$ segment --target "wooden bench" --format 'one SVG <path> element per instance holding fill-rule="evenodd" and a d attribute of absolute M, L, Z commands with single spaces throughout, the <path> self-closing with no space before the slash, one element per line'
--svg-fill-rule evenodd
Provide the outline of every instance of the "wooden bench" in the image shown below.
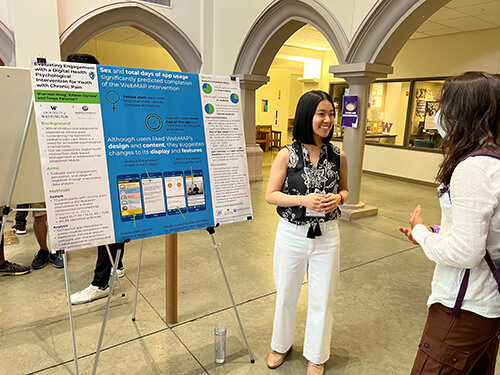
<path fill-rule="evenodd" d="M 269 151 L 271 145 L 272 125 L 256 125 L 256 143 L 258 143 L 265 152 Z"/>

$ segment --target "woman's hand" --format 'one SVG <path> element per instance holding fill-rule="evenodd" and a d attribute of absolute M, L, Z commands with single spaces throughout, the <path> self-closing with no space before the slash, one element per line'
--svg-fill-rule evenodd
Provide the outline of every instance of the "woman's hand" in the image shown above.
<path fill-rule="evenodd" d="M 324 212 L 324 210 L 321 206 L 322 201 L 324 196 L 320 194 L 314 193 L 310 193 L 310 194 L 303 196 L 302 197 L 302 205 L 312 210 L 319 212 Z"/>
<path fill-rule="evenodd" d="M 329 213 L 334 211 L 337 207 L 341 200 L 341 197 L 337 194 L 330 193 L 323 195 L 315 193 L 312 193 L 304 196 L 303 206 L 315 211 Z"/>
<path fill-rule="evenodd" d="M 410 213 L 410 221 L 409 221 L 411 228 L 412 228 L 418 224 L 423 224 L 423 222 L 421 218 L 421 213 L 422 209 L 420 205 L 417 205 L 415 209 L 411 215 Z"/>
<path fill-rule="evenodd" d="M 321 210 L 327 213 L 333 212 L 338 206 L 340 204 L 341 198 L 339 194 L 327 193 L 329 194 L 324 195 L 320 205 Z"/>
<path fill-rule="evenodd" d="M 409 219 L 410 228 L 402 227 L 400 226 L 398 227 L 399 231 L 406 235 L 409 240 L 414 244 L 418 244 L 418 243 L 414 238 L 412 233 L 412 229 L 417 225 L 419 224 L 423 224 L 423 222 L 421 218 L 421 210 L 422 210 L 420 205 L 417 205 L 417 206 L 414 211 L 410 215 L 410 221 Z M 432 229 L 428 226 L 426 226 L 428 230 L 432 232 Z"/>
<path fill-rule="evenodd" d="M 412 229 L 410 228 L 403 227 L 399 226 L 398 228 L 400 232 L 401 232 L 406 235 L 409 240 L 414 244 L 418 245 L 418 243 L 414 238 L 412 234 Z"/>

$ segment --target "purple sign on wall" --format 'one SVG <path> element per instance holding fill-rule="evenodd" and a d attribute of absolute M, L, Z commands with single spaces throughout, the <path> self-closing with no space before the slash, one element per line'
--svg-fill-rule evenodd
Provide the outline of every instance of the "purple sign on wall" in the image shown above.
<path fill-rule="evenodd" d="M 349 96 L 345 95 L 343 98 L 342 114 L 341 125 L 342 127 L 346 127 L 357 128 L 358 124 L 358 96 Z"/>

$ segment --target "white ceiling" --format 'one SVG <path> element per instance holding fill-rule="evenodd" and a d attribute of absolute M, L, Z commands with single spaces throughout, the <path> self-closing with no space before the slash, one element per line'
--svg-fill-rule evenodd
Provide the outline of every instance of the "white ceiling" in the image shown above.
<path fill-rule="evenodd" d="M 500 0 L 453 0 L 446 5 L 432 16 L 412 35 L 411 39 L 421 38 L 449 34 L 500 27 Z M 132 27 L 126 26 L 111 29 L 103 33 L 95 38 L 101 41 L 106 41 L 161 48 L 159 44 L 147 35 Z M 331 49 L 330 45 L 323 36 L 313 26 L 307 25 L 300 29 L 285 42 L 285 45 L 322 51 L 326 51 Z"/>
<path fill-rule="evenodd" d="M 428 19 L 409 39 L 414 39 L 456 33 L 487 29 L 500 27 L 500 0 L 452 0 Z M 326 51 L 331 49 L 330 45 L 322 35 L 312 26 L 306 25 L 289 38 L 285 44 L 286 45 L 317 50 Z"/>
<path fill-rule="evenodd" d="M 500 27 L 500 0 L 453 0 L 446 5 L 431 17 L 413 34 L 412 38 L 419 38 L 449 34 L 495 28 Z"/>

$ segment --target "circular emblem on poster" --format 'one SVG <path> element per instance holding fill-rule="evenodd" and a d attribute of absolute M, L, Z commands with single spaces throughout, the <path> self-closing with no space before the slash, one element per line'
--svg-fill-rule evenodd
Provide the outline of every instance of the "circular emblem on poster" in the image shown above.
<path fill-rule="evenodd" d="M 232 95 L 231 93 L 230 99 L 232 103 L 237 104 L 239 101 L 239 96 L 237 94 L 233 93 Z"/>
<path fill-rule="evenodd" d="M 149 130 L 153 132 L 158 132 L 163 126 L 163 122 L 160 116 L 154 113 L 150 114 L 148 114 L 145 119 L 145 124 L 148 129 Z"/>

